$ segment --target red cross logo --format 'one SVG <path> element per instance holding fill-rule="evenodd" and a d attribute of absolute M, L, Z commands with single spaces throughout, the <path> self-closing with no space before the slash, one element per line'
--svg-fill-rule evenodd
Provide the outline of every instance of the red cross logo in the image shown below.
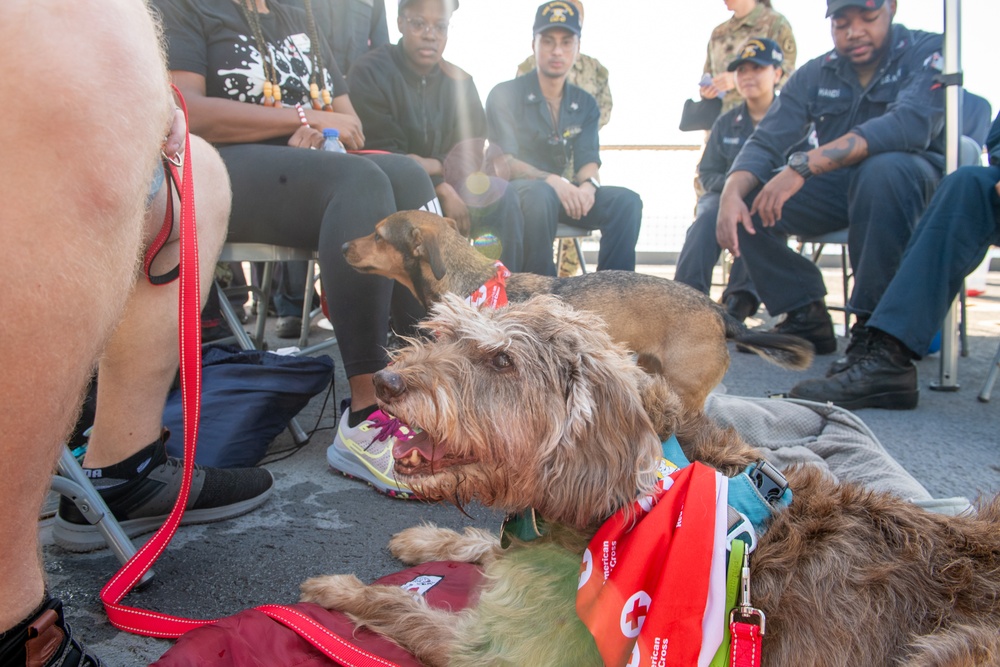
<path fill-rule="evenodd" d="M 649 595 L 643 591 L 638 591 L 626 601 L 622 610 L 620 620 L 620 629 L 624 636 L 628 638 L 634 638 L 639 635 L 650 609 L 651 603 L 651 599 Z"/>
<path fill-rule="evenodd" d="M 639 600 L 637 598 L 633 604 L 632 609 L 626 615 L 626 621 L 632 629 L 638 629 L 641 623 L 641 620 L 644 619 L 648 612 L 648 606 L 641 605 Z"/>

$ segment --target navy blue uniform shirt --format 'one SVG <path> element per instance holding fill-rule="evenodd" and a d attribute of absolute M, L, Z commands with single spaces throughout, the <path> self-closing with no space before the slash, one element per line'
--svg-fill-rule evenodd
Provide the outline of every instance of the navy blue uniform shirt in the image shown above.
<path fill-rule="evenodd" d="M 576 170 L 591 162 L 600 165 L 598 127 L 600 112 L 595 100 L 588 92 L 566 82 L 560 107 L 558 128 L 553 127 L 548 106 L 541 92 L 536 69 L 528 74 L 499 84 L 490 92 L 486 104 L 488 135 L 491 147 L 499 147 L 503 152 L 546 172 L 562 175 L 565 167 L 572 159 Z"/>
<path fill-rule="evenodd" d="M 909 152 L 921 154 L 937 167 L 944 166 L 944 89 L 934 80 L 943 67 L 941 34 L 908 30 L 904 25 L 894 24 L 891 29 L 889 54 L 866 88 L 862 88 L 849 61 L 841 58 L 833 51 L 810 61 L 795 71 L 783 88 L 780 95 L 736 159 L 730 171 L 750 171 L 763 183 L 771 178 L 774 171 L 785 164 L 785 149 L 804 136 L 810 123 L 815 123 L 819 145 L 825 144 L 852 131 L 867 140 L 869 155 L 891 152 Z"/>
<path fill-rule="evenodd" d="M 986 143 L 989 156 L 989 163 L 992 165 L 1000 165 L 1000 115 L 999 113 L 992 125 L 987 138 Z"/>

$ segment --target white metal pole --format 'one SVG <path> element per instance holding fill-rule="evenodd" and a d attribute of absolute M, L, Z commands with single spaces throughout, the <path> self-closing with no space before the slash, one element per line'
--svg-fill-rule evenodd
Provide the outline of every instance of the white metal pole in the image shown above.
<path fill-rule="evenodd" d="M 944 75 L 946 83 L 954 84 L 946 86 L 946 173 L 950 173 L 958 168 L 959 147 L 961 122 L 961 95 L 962 91 L 961 78 L 961 0 L 944 0 Z M 953 302 L 942 324 L 942 338 L 939 381 L 931 384 L 931 389 L 942 391 L 956 391 L 960 388 L 957 379 L 958 334 L 957 330 L 958 312 L 957 302 Z M 958 82 L 950 81 L 947 77 L 958 77 Z M 946 276 L 938 276 L 937 279 L 944 280 Z"/>

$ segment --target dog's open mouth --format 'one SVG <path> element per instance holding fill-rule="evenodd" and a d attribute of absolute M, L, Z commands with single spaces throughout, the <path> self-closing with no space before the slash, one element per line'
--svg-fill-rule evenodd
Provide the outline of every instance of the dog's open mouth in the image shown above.
<path fill-rule="evenodd" d="M 394 467 L 396 474 L 405 476 L 430 475 L 450 467 L 472 463 L 477 459 L 473 457 L 461 457 L 453 455 L 444 443 L 435 441 L 427 432 L 418 427 L 410 426 L 406 429 L 399 429 L 407 434 L 397 433 L 396 440 L 393 447 Z"/>

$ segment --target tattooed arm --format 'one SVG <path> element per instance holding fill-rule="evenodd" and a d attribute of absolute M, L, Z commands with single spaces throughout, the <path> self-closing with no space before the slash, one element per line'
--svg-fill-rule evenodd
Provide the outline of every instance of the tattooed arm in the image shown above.
<path fill-rule="evenodd" d="M 815 175 L 826 173 L 857 164 L 869 156 L 867 140 L 856 133 L 849 132 L 844 135 L 807 153 L 810 171 Z M 783 206 L 805 184 L 805 178 L 789 167 L 785 167 L 761 189 L 750 210 L 750 215 L 759 214 L 764 227 L 772 226 L 781 218 Z"/>

